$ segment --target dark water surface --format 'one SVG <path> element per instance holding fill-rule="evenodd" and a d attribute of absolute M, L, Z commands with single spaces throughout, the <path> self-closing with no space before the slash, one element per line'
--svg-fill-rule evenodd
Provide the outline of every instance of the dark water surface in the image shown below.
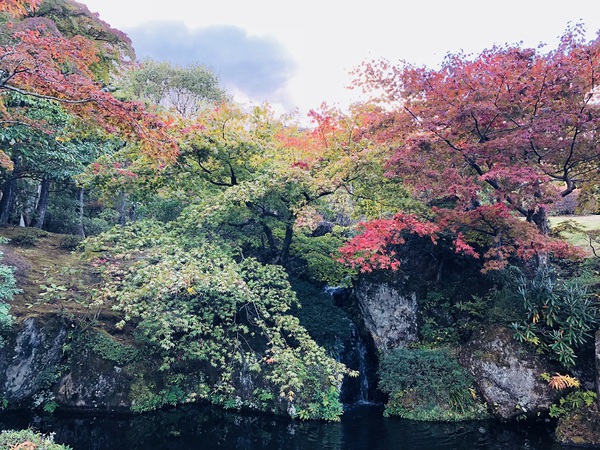
<path fill-rule="evenodd" d="M 19 429 L 31 427 L 43 432 L 54 432 L 56 442 L 68 444 L 75 450 L 142 450 L 252 449 L 283 449 L 287 450 L 330 449 L 382 450 L 397 449 L 407 450 L 440 449 L 503 449 L 560 450 L 561 446 L 553 442 L 548 427 L 523 423 L 505 424 L 493 421 L 486 421 L 451 424 L 423 423 L 394 418 L 383 418 L 381 406 L 357 406 L 347 410 L 340 423 L 300 422 L 272 416 L 229 412 L 206 406 L 196 406 L 133 416 L 125 416 L 57 413 L 53 415 L 33 415 L 29 413 L 5 413 L 0 416 L 0 429 Z"/>

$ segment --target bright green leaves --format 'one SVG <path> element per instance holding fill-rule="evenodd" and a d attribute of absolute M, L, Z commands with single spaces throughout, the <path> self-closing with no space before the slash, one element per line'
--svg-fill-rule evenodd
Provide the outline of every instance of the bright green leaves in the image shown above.
<path fill-rule="evenodd" d="M 146 59 L 130 70 L 119 80 L 119 90 L 118 95 L 143 101 L 150 105 L 160 106 L 168 110 L 172 110 L 184 117 L 191 117 L 196 115 L 211 104 L 226 100 L 226 94 L 218 85 L 218 79 L 212 72 L 201 66 L 193 65 L 185 67 L 173 65 L 167 62 L 160 62 Z"/>
<path fill-rule="evenodd" d="M 259 383 L 265 383 L 278 403 L 287 411 L 307 411 L 308 417 L 335 420 L 341 412 L 341 404 L 331 405 L 331 391 L 336 399 L 346 367 L 327 356 L 324 349 L 318 346 L 294 317 L 286 313 L 297 301 L 282 267 L 262 264 L 250 257 L 236 262 L 225 249 L 199 238 L 191 238 L 171 227 L 171 231 L 155 222 L 140 222 L 134 225 L 118 228 L 88 241 L 86 249 L 88 255 L 93 255 L 92 264 L 99 269 L 104 283 L 94 295 L 95 302 L 111 307 L 123 316 L 122 327 L 128 322 L 135 326 L 150 346 L 163 360 L 163 370 L 180 370 L 179 361 L 188 361 L 191 367 L 199 367 L 212 381 L 213 392 L 229 396 L 237 395 L 236 374 L 251 367 Z M 327 400 L 328 405 L 318 403 Z"/>

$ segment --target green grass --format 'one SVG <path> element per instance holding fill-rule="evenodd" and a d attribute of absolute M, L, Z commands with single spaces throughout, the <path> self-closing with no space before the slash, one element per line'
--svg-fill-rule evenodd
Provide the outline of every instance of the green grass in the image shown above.
<path fill-rule="evenodd" d="M 580 247 L 588 254 L 592 257 L 592 250 L 590 246 L 590 242 L 586 232 L 596 231 L 600 231 L 600 215 L 594 215 L 580 216 L 571 215 L 567 216 L 558 216 L 550 217 L 550 226 L 555 229 L 560 225 L 568 221 L 571 221 L 575 223 L 577 227 L 583 229 L 583 231 L 569 230 L 561 231 L 560 236 L 571 244 Z M 600 243 L 596 242 L 595 248 L 597 253 L 600 251 Z"/>

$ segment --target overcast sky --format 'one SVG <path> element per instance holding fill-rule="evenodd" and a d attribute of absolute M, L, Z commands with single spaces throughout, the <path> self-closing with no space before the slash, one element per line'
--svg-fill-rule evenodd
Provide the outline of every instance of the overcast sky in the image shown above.
<path fill-rule="evenodd" d="M 352 80 L 347 72 L 364 60 L 383 58 L 393 61 L 406 60 L 415 64 L 433 67 L 439 64 L 448 52 L 476 53 L 495 44 L 523 42 L 530 47 L 542 43 L 554 45 L 569 23 L 584 22 L 592 39 L 600 28 L 600 7 L 595 0 L 505 0 L 498 2 L 475 0 L 375 0 L 356 2 L 345 0 L 304 0 L 300 2 L 287 2 L 280 0 L 214 0 L 210 1 L 176 0 L 82 0 L 88 7 L 113 26 L 127 32 L 132 39 L 139 59 L 148 56 L 158 60 L 169 60 L 178 64 L 199 63 L 211 68 L 220 78 L 223 84 L 239 101 L 259 103 L 266 100 L 282 112 L 297 109 L 301 116 L 324 101 L 344 107 L 357 98 L 357 93 L 346 89 Z"/>

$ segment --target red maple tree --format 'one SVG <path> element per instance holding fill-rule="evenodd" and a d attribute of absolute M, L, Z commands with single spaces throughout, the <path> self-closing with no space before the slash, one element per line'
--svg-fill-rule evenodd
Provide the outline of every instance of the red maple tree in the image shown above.
<path fill-rule="evenodd" d="M 502 267 L 510 256 L 528 258 L 553 252 L 566 256 L 566 244 L 548 237 L 548 207 L 558 198 L 568 196 L 598 175 L 600 110 L 596 96 L 598 72 L 600 68 L 600 41 L 585 41 L 582 27 L 576 26 L 566 32 L 555 50 L 547 52 L 516 46 L 493 47 L 471 59 L 463 54 L 449 55 L 441 68 L 436 70 L 406 65 L 395 66 L 385 61 L 365 63 L 358 71 L 357 86 L 382 92 L 389 112 L 385 116 L 388 125 L 381 128 L 394 147 L 393 155 L 388 162 L 389 177 L 398 177 L 413 194 L 431 209 L 429 216 L 410 228 L 416 232 L 431 221 L 440 228 L 428 228 L 428 233 L 434 236 L 438 229 L 453 233 L 456 250 L 487 259 L 486 269 Z M 394 242 L 395 229 L 405 221 L 405 215 L 401 213 L 387 223 L 377 222 L 362 225 L 364 231 L 342 250 L 343 260 L 367 270 L 374 267 L 394 267 L 387 260 L 391 246 L 386 244 L 374 249 L 364 243 L 364 235 L 378 229 L 379 240 Z M 369 255 L 370 263 L 362 263 L 365 253 Z"/>
<path fill-rule="evenodd" d="M 6 23 L 0 31 L 0 92 L 11 92 L 60 103 L 65 109 L 91 126 L 99 127 L 108 133 L 118 135 L 125 140 L 138 141 L 145 152 L 156 159 L 171 159 L 178 151 L 175 142 L 167 135 L 168 128 L 162 120 L 144 110 L 141 104 L 120 101 L 113 96 L 97 78 L 92 68 L 99 60 L 99 47 L 91 40 L 79 34 L 69 37 L 64 36 L 50 19 L 40 17 L 31 17 Z M 0 95 L 0 126 L 9 126 L 18 123 L 41 127 L 42 123 L 33 123 L 18 111 L 6 108 Z M 16 11 L 12 2 L 3 4 L 3 9 L 12 13 Z M 0 164 L 8 165 L 6 155 L 0 152 Z M 38 2 L 29 2 L 34 7 Z M 28 2 L 19 2 L 23 5 Z"/>

